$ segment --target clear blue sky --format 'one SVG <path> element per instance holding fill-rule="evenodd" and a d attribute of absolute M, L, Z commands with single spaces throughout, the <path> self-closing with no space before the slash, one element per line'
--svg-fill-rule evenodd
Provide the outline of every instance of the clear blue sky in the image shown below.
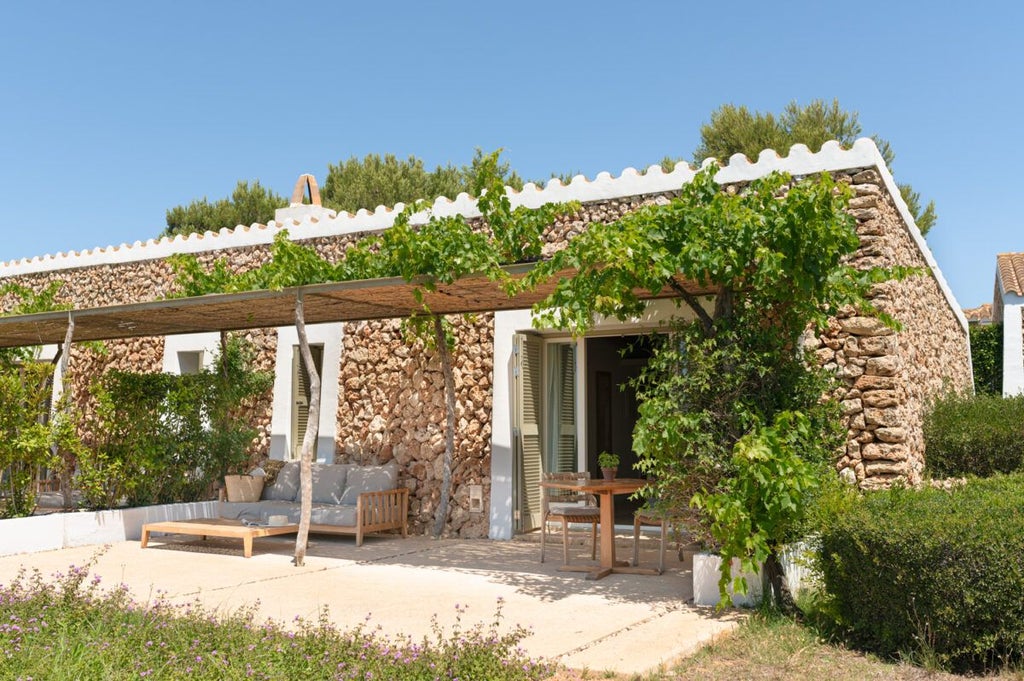
<path fill-rule="evenodd" d="M 894 175 L 937 203 L 939 221 L 927 240 L 962 306 L 991 301 L 996 253 L 1024 249 L 1018 206 L 1021 188 L 1019 124 L 1024 106 L 1024 10 L 1019 2 L 932 3 L 862 2 L 615 3 L 594 1 L 538 3 L 289 3 L 251 2 L 11 3 L 0 23 L 0 261 L 147 239 L 161 233 L 166 208 L 202 197 L 223 198 L 240 179 L 256 179 L 285 196 L 303 171 L 324 178 L 329 163 L 373 152 L 420 156 L 429 165 L 469 162 L 475 147 L 505 149 L 505 158 L 527 179 L 574 171 L 588 175 L 646 166 L 668 155 L 690 157 L 709 112 L 725 102 L 778 112 L 791 100 L 838 99 L 845 108 L 858 111 L 864 131 L 889 139 L 896 153 Z"/>

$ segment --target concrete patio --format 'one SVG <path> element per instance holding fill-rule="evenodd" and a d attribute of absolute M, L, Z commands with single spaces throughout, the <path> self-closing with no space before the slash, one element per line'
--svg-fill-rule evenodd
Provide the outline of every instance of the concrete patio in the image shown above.
<path fill-rule="evenodd" d="M 463 607 L 462 626 L 491 621 L 501 600 L 504 625 L 522 624 L 532 632 L 521 645 L 532 656 L 556 660 L 570 668 L 635 674 L 649 671 L 691 652 L 737 625 L 741 615 L 693 607 L 690 571 L 672 553 L 667 572 L 661 576 L 613 575 L 598 581 L 586 580 L 581 573 L 559 573 L 560 547 L 556 547 L 554 560 L 539 564 L 539 547 L 531 541 L 437 540 L 426 538 L 371 537 L 358 549 L 350 537 L 313 536 L 304 568 L 292 566 L 293 536 L 257 538 L 253 558 L 242 558 L 240 541 L 176 536 L 154 536 L 149 548 L 141 549 L 138 541 L 117 542 L 104 547 L 88 546 L 0 557 L 0 583 L 8 583 L 22 567 L 39 570 L 45 576 L 87 562 L 101 550 L 93 571 L 108 585 L 125 583 L 138 600 L 150 599 L 159 591 L 175 602 L 201 601 L 205 607 L 227 612 L 257 601 L 260 616 L 290 623 L 296 616 L 314 620 L 325 607 L 336 626 L 348 627 L 367 622 L 387 634 L 430 635 L 433 615 L 446 629 L 456 622 L 456 605 Z M 640 559 L 646 564 L 656 564 L 655 551 L 648 549 Z M 625 542 L 621 543 L 620 556 L 629 553 Z"/>

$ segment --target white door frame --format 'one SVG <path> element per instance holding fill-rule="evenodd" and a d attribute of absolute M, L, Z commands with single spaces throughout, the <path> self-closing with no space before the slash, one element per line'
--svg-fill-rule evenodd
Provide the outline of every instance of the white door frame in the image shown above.
<path fill-rule="evenodd" d="M 533 329 L 533 316 L 529 310 L 514 310 L 494 312 L 494 345 L 491 454 L 491 490 L 489 520 L 489 537 L 493 539 L 511 539 L 514 527 L 512 506 L 514 473 L 513 465 L 512 413 L 514 392 L 512 369 L 514 365 L 513 340 L 516 333 Z M 687 318 L 691 316 L 687 308 L 678 306 L 671 300 L 661 299 L 648 304 L 644 316 L 625 322 L 614 320 L 600 320 L 587 336 L 616 335 L 632 335 L 656 330 L 672 316 Z M 577 370 L 577 440 L 580 465 L 584 467 L 587 448 L 586 388 L 585 372 L 579 369 L 586 366 L 586 344 L 578 341 L 576 354 Z M 566 340 L 569 336 L 564 331 L 538 330 L 541 334 L 553 340 Z M 707 309 L 714 305 L 711 298 L 704 302 Z"/>

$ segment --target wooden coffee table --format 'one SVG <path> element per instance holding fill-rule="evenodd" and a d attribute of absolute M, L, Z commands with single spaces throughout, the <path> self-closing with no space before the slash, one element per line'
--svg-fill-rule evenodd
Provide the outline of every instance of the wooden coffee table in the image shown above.
<path fill-rule="evenodd" d="M 142 525 L 141 548 L 147 548 L 151 532 L 199 536 L 204 539 L 212 537 L 240 538 L 243 542 L 244 558 L 252 557 L 253 538 L 295 533 L 299 530 L 297 523 L 279 526 L 255 525 L 247 525 L 237 520 L 217 518 L 174 521 L 164 521 L 149 523 Z"/>

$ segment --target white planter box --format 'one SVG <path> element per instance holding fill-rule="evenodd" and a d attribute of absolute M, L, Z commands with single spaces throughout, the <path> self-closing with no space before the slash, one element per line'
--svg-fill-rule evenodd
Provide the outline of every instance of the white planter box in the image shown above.
<path fill-rule="evenodd" d="M 63 530 L 64 537 L 63 542 L 63 547 L 70 547 L 119 542 L 126 539 L 124 529 L 121 510 L 106 510 L 93 512 L 76 512 L 53 514 L 62 516 L 64 521 Z"/>
<path fill-rule="evenodd" d="M 694 555 L 694 562 L 692 571 L 694 600 L 694 605 L 712 606 L 717 605 L 720 600 L 718 585 L 721 567 L 721 557 L 716 554 L 702 552 Z M 805 558 L 810 549 L 803 543 L 798 543 L 783 550 L 780 558 L 791 593 L 795 596 L 799 591 L 810 586 L 811 574 Z M 762 594 L 760 569 L 757 573 L 743 573 L 747 581 L 748 593 L 744 595 L 735 594 L 730 586 L 729 593 L 735 607 L 753 607 L 759 602 Z M 739 561 L 734 558 L 732 568 L 733 578 L 739 574 Z"/>
<path fill-rule="evenodd" d="M 722 561 L 721 557 L 716 554 L 702 552 L 694 555 L 693 574 L 693 582 L 694 604 L 702 606 L 713 606 L 719 604 L 720 596 L 718 584 L 720 577 Z M 760 600 L 761 592 L 761 578 L 759 573 L 743 573 L 747 581 L 748 593 L 744 595 L 734 593 L 730 585 L 729 592 L 733 605 L 737 607 L 753 607 Z M 739 575 L 739 559 L 733 559 L 732 568 L 733 577 Z"/>

